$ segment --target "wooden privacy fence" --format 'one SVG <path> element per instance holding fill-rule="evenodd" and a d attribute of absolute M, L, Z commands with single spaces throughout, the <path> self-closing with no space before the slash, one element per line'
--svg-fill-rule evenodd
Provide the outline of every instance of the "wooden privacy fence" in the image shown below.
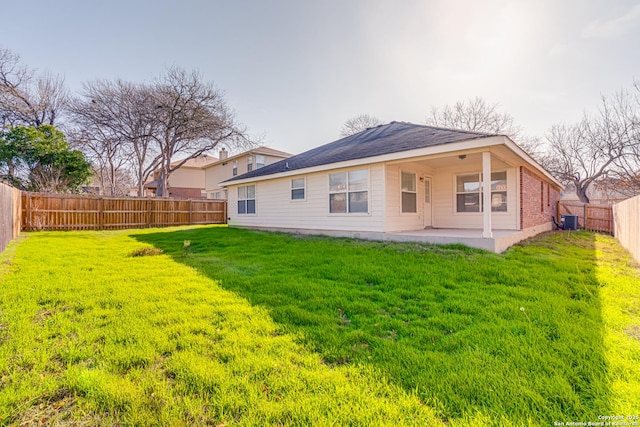
<path fill-rule="evenodd" d="M 226 200 L 189 200 L 150 198 L 83 196 L 76 195 L 33 193 L 22 192 L 22 230 L 91 230 L 160 227 L 166 226 L 200 224 L 222 224 L 227 222 Z"/>
<path fill-rule="evenodd" d="M 621 202 L 614 205 L 615 236 L 619 241 L 632 255 L 637 262 L 640 263 L 640 195 Z"/>
<path fill-rule="evenodd" d="M 21 224 L 20 214 L 21 216 L 20 203 L 20 190 L 0 182 L 0 253 L 3 252 L 6 247 L 11 240 L 19 235 Z"/>
<path fill-rule="evenodd" d="M 614 234 L 614 226 L 612 208 L 611 206 L 587 205 L 589 204 L 569 203 L 559 201 L 557 211 L 559 216 L 567 214 L 578 216 L 578 224 L 579 228 L 591 231 L 603 232 L 611 234 Z"/>

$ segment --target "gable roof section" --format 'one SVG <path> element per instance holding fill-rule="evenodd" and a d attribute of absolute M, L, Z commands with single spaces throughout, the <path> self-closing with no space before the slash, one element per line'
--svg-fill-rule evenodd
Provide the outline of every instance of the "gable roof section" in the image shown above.
<path fill-rule="evenodd" d="M 202 155 L 192 158 L 186 161 L 180 168 L 202 168 L 210 164 L 217 162 L 218 158 L 206 154 L 202 154 Z M 172 167 L 179 163 L 179 162 L 183 160 L 179 160 L 171 163 Z"/>
<path fill-rule="evenodd" d="M 496 135 L 469 131 L 454 130 L 402 122 L 390 122 L 392 123 L 377 126 L 313 149 L 239 176 L 230 179 L 223 182 L 229 182 L 237 180 L 268 175 L 339 162 L 365 158 L 461 141 L 490 137 Z"/>
<path fill-rule="evenodd" d="M 287 158 L 292 156 L 293 154 L 282 151 L 263 146 L 262 146 L 237 154 L 233 155 L 223 159 L 218 159 L 214 162 L 206 164 L 203 168 L 208 168 L 219 164 L 226 163 L 233 161 L 240 158 L 244 156 L 253 155 L 265 155 L 269 156 Z"/>

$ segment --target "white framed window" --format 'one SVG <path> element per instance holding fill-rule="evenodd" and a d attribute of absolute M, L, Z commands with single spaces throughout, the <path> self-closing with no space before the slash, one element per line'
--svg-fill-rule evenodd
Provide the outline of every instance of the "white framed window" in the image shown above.
<path fill-rule="evenodd" d="M 456 175 L 456 212 L 483 212 L 482 181 L 482 173 Z M 492 212 L 507 212 L 507 171 L 491 172 L 491 208 Z"/>
<path fill-rule="evenodd" d="M 469 174 L 456 176 L 456 202 L 457 212 L 481 212 L 481 187 L 480 176 L 479 172 L 474 174 Z"/>
<path fill-rule="evenodd" d="M 237 189 L 238 193 L 237 210 L 238 214 L 256 214 L 256 196 L 255 185 L 249 185 L 247 186 L 242 186 Z"/>
<path fill-rule="evenodd" d="M 249 172 L 253 170 L 253 156 L 248 156 L 247 161 L 247 171 Z"/>
<path fill-rule="evenodd" d="M 409 172 L 401 171 L 401 213 L 417 213 L 417 191 L 416 174 Z"/>
<path fill-rule="evenodd" d="M 259 169 L 265 166 L 265 157 L 262 155 L 256 155 L 255 157 L 256 169 Z"/>
<path fill-rule="evenodd" d="M 295 178 L 291 180 L 291 200 L 305 200 L 305 178 Z"/>
<path fill-rule="evenodd" d="M 491 208 L 492 212 L 507 212 L 507 171 L 503 171 L 499 172 L 491 172 Z"/>
<path fill-rule="evenodd" d="M 236 176 L 238 173 L 238 162 L 239 161 L 235 160 L 233 162 L 233 171 L 232 169 L 233 176 Z"/>
<path fill-rule="evenodd" d="M 369 179 L 367 169 L 336 173 L 329 175 L 329 213 L 368 213 L 368 183 Z"/>
<path fill-rule="evenodd" d="M 429 179 L 425 179 L 424 184 L 425 184 L 424 189 L 424 202 L 427 203 L 431 203 L 431 180 Z"/>

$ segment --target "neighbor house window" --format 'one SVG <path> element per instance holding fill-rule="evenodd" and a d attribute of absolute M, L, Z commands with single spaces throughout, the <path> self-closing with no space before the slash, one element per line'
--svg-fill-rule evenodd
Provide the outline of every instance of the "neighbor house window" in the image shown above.
<path fill-rule="evenodd" d="M 255 186 L 256 185 L 250 185 L 248 186 L 244 186 L 238 187 L 238 214 L 256 214 Z"/>
<path fill-rule="evenodd" d="M 457 212 L 483 212 L 482 201 L 482 173 L 471 174 L 459 175 L 456 178 L 456 208 Z M 507 212 L 507 186 L 506 171 L 502 172 L 493 172 L 491 175 L 491 210 L 494 212 Z"/>
<path fill-rule="evenodd" d="M 253 156 L 248 156 L 247 161 L 247 169 L 248 171 L 252 171 L 253 169 Z"/>
<path fill-rule="evenodd" d="M 368 213 L 368 170 L 358 170 L 353 171 L 331 174 L 329 176 L 329 209 L 330 213 Z"/>
<path fill-rule="evenodd" d="M 265 157 L 262 155 L 256 155 L 255 160 L 256 158 L 256 169 L 259 169 L 265 166 Z"/>
<path fill-rule="evenodd" d="M 235 160 L 233 162 L 233 176 L 236 176 L 238 173 L 238 162 L 239 161 Z"/>
<path fill-rule="evenodd" d="M 401 174 L 401 182 L 402 204 L 401 209 L 402 213 L 417 213 L 417 195 L 416 174 L 402 171 Z"/>
<path fill-rule="evenodd" d="M 305 200 L 305 178 L 297 178 L 291 180 L 291 200 Z"/>

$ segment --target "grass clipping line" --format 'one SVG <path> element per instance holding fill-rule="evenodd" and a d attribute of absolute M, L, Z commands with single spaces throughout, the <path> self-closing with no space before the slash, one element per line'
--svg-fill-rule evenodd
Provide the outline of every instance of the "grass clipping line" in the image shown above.
<path fill-rule="evenodd" d="M 135 250 L 129 253 L 130 258 L 131 257 L 152 256 L 163 254 L 161 253 L 165 252 L 161 249 L 152 247 L 144 247 Z"/>

